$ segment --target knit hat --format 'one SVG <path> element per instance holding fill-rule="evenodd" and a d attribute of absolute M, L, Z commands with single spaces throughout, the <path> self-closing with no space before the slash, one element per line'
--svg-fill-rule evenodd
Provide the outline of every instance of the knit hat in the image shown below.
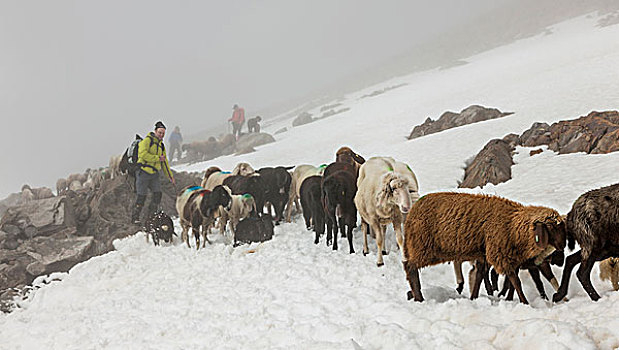
<path fill-rule="evenodd" d="M 155 125 L 155 130 L 159 128 L 163 128 L 166 129 L 165 125 L 160 121 L 158 121 Z"/>

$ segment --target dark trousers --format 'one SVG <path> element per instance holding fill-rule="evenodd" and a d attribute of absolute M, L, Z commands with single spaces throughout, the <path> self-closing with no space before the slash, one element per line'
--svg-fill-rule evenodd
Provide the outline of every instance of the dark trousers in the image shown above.
<path fill-rule="evenodd" d="M 241 134 L 241 131 L 242 123 L 236 123 L 234 122 L 232 123 L 233 127 L 233 131 L 232 133 L 236 138 L 238 140 Z"/>
<path fill-rule="evenodd" d="M 169 159 L 171 162 L 174 158 L 174 156 L 177 152 L 178 154 L 177 158 L 179 161 L 182 157 L 182 152 L 180 143 L 175 142 L 170 144 L 170 155 Z"/>

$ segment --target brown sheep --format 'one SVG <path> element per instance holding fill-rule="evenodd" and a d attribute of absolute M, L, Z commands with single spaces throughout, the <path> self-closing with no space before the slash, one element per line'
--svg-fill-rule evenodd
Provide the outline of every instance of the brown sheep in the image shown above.
<path fill-rule="evenodd" d="M 600 262 L 599 266 L 600 272 L 599 277 L 600 275 L 601 280 L 609 280 L 611 283 L 615 291 L 619 291 L 619 258 L 612 257 L 607 259 Z"/>
<path fill-rule="evenodd" d="M 486 261 L 495 268 L 498 273 L 507 275 L 515 289 L 522 303 L 528 303 L 522 291 L 518 273 L 519 267 L 529 259 L 533 259 L 537 265 L 555 250 L 563 250 L 566 242 L 566 234 L 564 220 L 554 209 L 536 206 L 527 206 L 499 197 L 461 193 L 433 193 L 422 197 L 412 208 L 407 217 L 405 224 L 404 266 L 412 291 L 408 292 L 409 299 L 413 297 L 417 301 L 423 301 L 418 269 L 428 266 L 453 261 L 473 260 Z M 483 279 L 483 269 L 478 269 L 474 288 L 471 294 L 471 299 L 477 298 L 480 284 Z"/>

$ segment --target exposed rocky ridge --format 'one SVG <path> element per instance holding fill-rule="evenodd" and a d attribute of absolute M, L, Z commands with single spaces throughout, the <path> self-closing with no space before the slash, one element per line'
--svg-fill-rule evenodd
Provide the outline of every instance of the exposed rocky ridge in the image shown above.
<path fill-rule="evenodd" d="M 448 111 L 442 114 L 439 119 L 435 121 L 428 117 L 421 125 L 415 126 L 408 137 L 408 140 L 435 133 L 456 127 L 488 120 L 500 118 L 513 114 L 513 112 L 502 112 L 494 108 L 488 108 L 477 105 L 473 105 L 463 109 L 460 113 L 456 113 Z"/>
<path fill-rule="evenodd" d="M 7 300 L 16 294 L 14 288 L 20 289 L 31 283 L 37 276 L 57 272 L 67 271 L 76 264 L 93 256 L 103 254 L 113 249 L 113 240 L 131 235 L 142 228 L 129 224 L 131 208 L 135 200 L 132 178 L 123 176 L 108 180 L 104 180 L 100 188 L 95 190 L 69 191 L 66 195 L 47 199 L 35 200 L 9 208 L 0 222 L 0 308 L 6 311 L 9 307 Z M 162 195 L 161 208 L 170 215 L 177 215 L 175 204 L 177 191 L 188 185 L 199 185 L 201 178 L 198 174 L 175 173 L 176 188 L 166 179 L 162 178 Z M 151 198 L 149 194 L 147 201 Z"/>
<path fill-rule="evenodd" d="M 587 115 L 574 120 L 560 121 L 549 125 L 545 123 L 535 123 L 520 136 L 513 134 L 508 135 L 501 140 L 496 139 L 488 142 L 465 169 L 465 175 L 459 187 L 473 188 L 486 185 L 488 183 L 497 184 L 511 179 L 511 165 L 513 165 L 512 155 L 517 145 L 528 147 L 535 147 L 547 144 L 550 150 L 563 154 L 578 152 L 584 152 L 590 154 L 610 153 L 619 150 L 619 112 L 613 111 L 598 112 L 594 111 Z M 530 152 L 531 156 L 539 153 L 539 151 Z"/>

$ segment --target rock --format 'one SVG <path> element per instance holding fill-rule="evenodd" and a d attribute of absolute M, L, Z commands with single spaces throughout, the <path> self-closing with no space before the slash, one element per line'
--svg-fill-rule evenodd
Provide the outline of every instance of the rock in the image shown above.
<path fill-rule="evenodd" d="M 314 121 L 311 114 L 307 113 L 308 112 L 303 112 L 293 120 L 292 125 L 294 127 L 306 124 L 311 122 Z"/>
<path fill-rule="evenodd" d="M 254 148 L 258 146 L 273 142 L 276 140 L 269 134 L 260 132 L 260 133 L 243 134 L 236 143 L 236 149 L 239 150 Z"/>
<path fill-rule="evenodd" d="M 521 145 L 521 140 L 519 135 L 512 133 L 507 135 L 502 139 L 505 141 L 510 145 L 510 147 L 514 148 Z"/>
<path fill-rule="evenodd" d="M 526 130 L 520 137 L 523 147 L 532 147 L 549 144 L 550 140 L 550 126 L 546 123 L 541 123 L 537 122 L 532 125 L 530 129 Z"/>
<path fill-rule="evenodd" d="M 255 150 L 253 147 L 249 147 L 247 148 L 241 149 L 236 152 L 235 155 L 239 155 L 248 154 L 256 151 Z"/>
<path fill-rule="evenodd" d="M 284 127 L 276 131 L 275 132 L 274 134 L 277 135 L 275 134 L 279 134 L 287 131 L 289 129 L 286 127 Z"/>
<path fill-rule="evenodd" d="M 553 124 L 550 128 L 550 136 L 549 149 L 562 154 L 578 152 L 584 152 L 594 154 L 607 153 L 619 150 L 619 112 L 615 111 L 597 112 L 594 111 L 587 115 L 574 120 L 562 121 Z"/>
<path fill-rule="evenodd" d="M 75 225 L 75 219 L 73 213 L 73 208 L 70 202 L 66 200 L 64 196 L 50 198 L 31 201 L 16 207 L 11 207 L 5 214 L 2 219 L 2 229 L 6 231 L 4 227 L 8 224 L 8 229 L 13 230 L 10 225 L 22 227 L 27 238 L 32 238 L 40 235 L 47 236 L 59 231 Z"/>
<path fill-rule="evenodd" d="M 512 112 L 508 112 L 504 113 L 494 108 L 488 108 L 477 105 L 473 105 L 466 108 L 459 113 L 450 112 L 448 111 L 442 114 L 438 120 L 434 121 L 428 117 L 423 124 L 414 127 L 408 138 L 408 140 L 435 133 L 452 128 L 487 120 L 501 118 L 513 114 Z"/>
<path fill-rule="evenodd" d="M 55 239 L 47 237 L 38 237 L 31 240 L 20 248 L 24 250 L 36 260 L 26 266 L 26 271 L 34 277 L 55 272 L 65 272 L 78 263 L 88 259 L 94 255 L 94 237 L 76 237 L 65 239 Z"/>
<path fill-rule="evenodd" d="M 495 139 L 488 142 L 480 152 L 476 156 L 472 162 L 466 167 L 463 181 L 459 185 L 460 188 L 473 188 L 486 185 L 487 183 L 498 184 L 511 179 L 511 166 L 514 164 L 512 158 L 512 151 L 515 149 L 507 142 L 500 139 Z"/>
<path fill-rule="evenodd" d="M 531 150 L 529 154 L 531 156 L 533 156 L 539 154 L 543 152 L 543 149 L 540 148 L 540 149 Z"/>

